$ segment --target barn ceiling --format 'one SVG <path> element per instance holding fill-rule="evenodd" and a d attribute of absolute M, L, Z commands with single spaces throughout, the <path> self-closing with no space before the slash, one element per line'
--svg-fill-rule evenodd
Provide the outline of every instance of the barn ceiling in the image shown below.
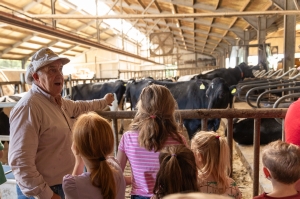
<path fill-rule="evenodd" d="M 144 18 L 140 17 L 125 18 L 138 30 L 148 36 L 154 33 L 170 32 L 175 46 L 182 49 L 205 55 L 216 56 L 226 51 L 232 46 L 237 44 L 245 39 L 245 32 L 250 33 L 250 40 L 256 39 L 260 16 L 266 18 L 266 29 L 268 34 L 275 32 L 282 28 L 283 15 L 264 15 L 264 11 L 278 11 L 285 10 L 285 0 L 173 0 L 98 0 L 98 2 L 103 2 L 122 18 L 126 15 L 148 15 Z M 79 6 L 75 5 L 67 0 L 0 0 L 0 58 L 5 59 L 13 59 L 27 61 L 37 49 L 47 46 L 52 48 L 55 52 L 69 56 L 75 56 L 85 52 L 93 48 L 100 48 L 145 60 L 152 59 L 126 52 L 119 48 L 109 46 L 105 44 L 106 39 L 122 34 L 100 19 L 97 26 L 97 20 L 84 18 L 80 19 L 76 18 L 72 19 L 71 16 L 76 15 L 89 15 Z M 246 11 L 247 12 L 255 11 L 263 14 L 261 15 L 253 16 L 225 16 L 229 13 Z M 35 15 L 53 14 L 59 15 L 64 14 L 65 18 L 34 18 Z M 188 14 L 193 17 L 170 17 L 170 14 L 175 15 Z M 298 1 L 294 0 L 294 10 L 298 9 Z M 208 13 L 219 13 L 219 16 L 210 17 Z M 161 18 L 148 17 L 151 15 L 161 15 Z M 206 14 L 206 17 L 198 17 L 197 14 Z M 96 6 L 96 0 L 84 0 L 94 2 Z M 53 26 L 55 20 L 56 28 Z M 127 36 L 125 39 L 131 40 Z"/>

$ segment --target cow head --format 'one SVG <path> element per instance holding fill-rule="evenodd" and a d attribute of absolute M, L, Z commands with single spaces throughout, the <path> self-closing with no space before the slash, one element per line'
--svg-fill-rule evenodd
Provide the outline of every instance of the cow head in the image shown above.
<path fill-rule="evenodd" d="M 235 93 L 235 86 L 228 87 L 228 86 L 224 79 L 217 77 L 219 78 L 214 78 L 210 83 L 208 88 L 206 91 L 206 95 L 208 98 L 208 109 L 218 109 L 227 108 L 229 103 L 230 107 L 231 107 L 233 102 L 233 96 Z"/>
<path fill-rule="evenodd" d="M 254 78 L 255 76 L 253 75 L 253 71 L 252 67 L 250 67 L 244 62 L 243 62 L 237 66 L 235 67 L 238 67 L 241 72 L 242 79 L 247 78 Z"/>

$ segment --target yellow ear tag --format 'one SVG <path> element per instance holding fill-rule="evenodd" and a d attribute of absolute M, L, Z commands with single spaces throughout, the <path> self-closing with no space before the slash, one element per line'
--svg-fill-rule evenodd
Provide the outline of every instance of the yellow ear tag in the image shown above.
<path fill-rule="evenodd" d="M 205 89 L 205 85 L 203 83 L 200 85 L 200 89 L 203 90 Z"/>
<path fill-rule="evenodd" d="M 233 90 L 232 88 L 231 94 L 237 93 L 236 92 L 236 88 L 234 88 Z"/>
<path fill-rule="evenodd" d="M 127 84 L 124 84 L 125 88 Z"/>

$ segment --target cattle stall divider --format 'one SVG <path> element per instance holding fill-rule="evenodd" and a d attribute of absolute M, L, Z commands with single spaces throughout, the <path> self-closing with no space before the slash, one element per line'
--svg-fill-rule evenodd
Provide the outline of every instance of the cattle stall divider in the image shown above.
<path fill-rule="evenodd" d="M 259 177 L 260 143 L 260 127 L 262 118 L 282 118 L 283 120 L 282 124 L 284 124 L 284 119 L 288 108 L 279 108 L 275 109 L 271 108 L 249 109 L 234 109 L 209 109 L 211 110 L 204 109 L 176 110 L 176 115 L 180 114 L 181 119 L 201 119 L 202 126 L 202 130 L 207 130 L 207 126 L 206 124 L 208 118 L 224 118 L 228 120 L 227 127 L 227 139 L 230 151 L 230 164 L 232 169 L 233 141 L 233 118 L 254 118 L 254 140 L 253 149 L 254 147 L 253 155 L 254 159 L 253 166 L 253 173 L 252 177 L 253 181 L 253 197 L 258 195 L 259 191 Z M 115 138 L 114 151 L 115 155 L 117 154 L 118 142 L 118 134 L 117 119 L 131 119 L 135 117 L 136 111 L 97 111 L 98 114 L 105 118 L 112 120 L 112 126 Z M 282 140 L 284 140 L 284 125 L 282 125 Z"/>
<path fill-rule="evenodd" d="M 119 77 L 123 76 L 123 78 L 128 79 L 135 78 L 152 77 L 155 79 L 163 79 L 172 77 L 176 75 L 177 76 L 182 76 L 186 75 L 199 74 L 205 71 L 211 70 L 219 68 L 219 66 L 203 66 L 201 67 L 184 67 L 160 69 L 152 70 L 154 69 L 146 70 L 118 70 Z"/>

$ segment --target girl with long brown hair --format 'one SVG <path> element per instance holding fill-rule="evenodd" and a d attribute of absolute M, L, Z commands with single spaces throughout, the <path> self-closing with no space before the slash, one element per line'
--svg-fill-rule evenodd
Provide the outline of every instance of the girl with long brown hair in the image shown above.
<path fill-rule="evenodd" d="M 150 198 L 153 194 L 153 188 L 155 183 L 156 175 L 159 169 L 159 159 L 158 161 L 159 152 L 163 147 L 171 145 L 185 144 L 185 139 L 179 132 L 177 123 L 175 119 L 175 111 L 177 104 L 171 93 L 166 87 L 159 85 L 151 85 L 144 88 L 141 93 L 137 106 L 137 113 L 131 125 L 131 130 L 123 134 L 119 145 L 117 157 L 121 165 L 123 172 L 128 159 L 130 163 L 132 175 L 126 178 L 127 184 L 132 184 L 131 195 L 131 199 L 144 198 L 142 199 Z"/>

